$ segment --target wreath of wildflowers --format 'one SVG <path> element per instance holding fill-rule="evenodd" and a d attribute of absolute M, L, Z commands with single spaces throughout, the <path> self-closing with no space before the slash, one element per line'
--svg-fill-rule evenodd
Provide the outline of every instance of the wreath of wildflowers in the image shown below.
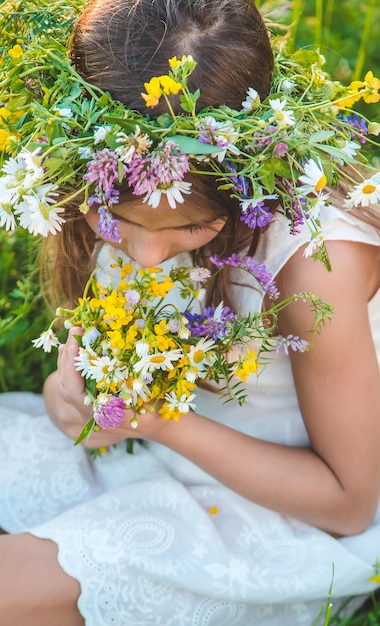
<path fill-rule="evenodd" d="M 277 200 L 289 220 L 290 231 L 295 234 L 301 222 L 310 226 L 311 252 L 328 264 L 319 216 L 321 208 L 329 201 L 328 188 L 347 182 L 346 209 L 380 202 L 380 173 L 370 166 L 361 152 L 362 146 L 380 132 L 380 124 L 371 122 L 351 109 L 356 102 L 377 103 L 380 99 L 380 81 L 369 71 L 362 81 L 354 81 L 347 87 L 332 79 L 323 69 L 324 58 L 316 51 L 303 50 L 287 55 L 284 37 L 272 37 L 275 64 L 270 95 L 262 102 L 254 89 L 250 87 L 239 111 L 225 106 L 195 112 L 199 94 L 188 91 L 187 80 L 197 62 L 190 56 L 169 59 L 167 75 L 151 77 L 142 95 L 147 107 L 154 107 L 162 97 L 166 100 L 168 112 L 157 119 L 130 110 L 81 78 L 70 63 L 67 49 L 73 24 L 85 4 L 84 0 L 42 0 L 37 3 L 26 0 L 7 0 L 0 9 L 2 40 L 0 75 L 0 226 L 10 231 L 18 225 L 37 235 L 56 234 L 65 222 L 64 209 L 69 200 L 79 196 L 85 197 L 78 210 L 86 213 L 92 205 L 98 207 L 100 235 L 111 241 L 119 241 L 118 223 L 108 210 L 119 201 L 119 185 L 128 184 L 134 194 L 155 208 L 164 194 L 173 208 L 191 193 L 191 184 L 185 180 L 187 172 L 203 173 L 213 171 L 219 188 L 228 190 L 240 206 L 242 220 L 250 227 L 264 227 L 274 218 L 267 200 Z M 179 94 L 182 112 L 177 115 L 171 110 L 169 94 Z"/>
<path fill-rule="evenodd" d="M 272 201 L 286 213 L 291 233 L 296 236 L 301 223 L 310 228 L 308 252 L 329 266 L 319 211 L 329 202 L 329 189 L 342 183 L 347 185 L 345 208 L 367 207 L 380 201 L 380 173 L 371 166 L 360 149 L 368 142 L 375 144 L 380 127 L 352 109 L 355 102 L 375 103 L 380 100 L 380 81 L 369 71 L 363 79 L 344 86 L 323 71 L 324 58 L 316 51 L 302 50 L 288 55 L 284 38 L 272 38 L 275 66 L 270 94 L 262 103 L 255 89 L 249 88 L 239 111 L 223 106 L 195 111 L 200 92 L 190 93 L 187 80 L 197 64 L 191 56 L 168 59 L 168 74 L 150 78 L 141 97 L 152 110 L 162 97 L 167 101 L 167 113 L 155 119 L 129 109 L 80 77 L 69 60 L 68 49 L 73 23 L 84 7 L 82 0 L 29 0 L 5 0 L 0 9 L 1 46 L 0 79 L 0 226 L 10 231 L 20 227 L 37 236 L 54 235 L 64 227 L 66 203 L 80 196 L 79 211 L 85 213 L 95 206 L 100 216 L 98 229 L 102 237 L 112 242 L 119 241 L 118 221 L 109 212 L 119 200 L 120 186 L 128 184 L 134 194 L 155 208 L 164 194 L 173 209 L 192 191 L 186 173 L 208 174 L 212 171 L 219 189 L 228 190 L 240 207 L 242 221 L 252 228 L 265 227 L 273 218 Z M 271 341 L 279 310 L 298 297 L 308 300 L 314 309 L 317 331 L 332 309 L 307 293 L 274 305 L 267 315 L 240 317 L 223 305 L 201 313 L 191 311 L 193 302 L 200 299 L 210 275 L 205 268 L 178 268 L 162 278 L 158 267 L 133 273 L 119 262 L 121 274 L 120 286 L 104 289 L 92 275 L 83 297 L 73 311 L 57 311 L 68 327 L 75 324 L 84 327 L 77 367 L 86 379 L 87 399 L 94 407 L 94 415 L 79 438 L 87 437 L 94 428 L 113 427 L 122 421 L 125 408 L 133 408 L 132 425 L 137 425 L 137 416 L 159 401 L 163 418 L 174 418 L 195 408 L 193 391 L 198 379 L 224 380 L 226 394 L 241 401 L 245 397 L 238 384 L 259 368 L 260 356 L 277 348 L 305 350 L 309 343 L 293 336 Z M 233 255 L 228 259 L 212 259 L 217 272 L 226 264 L 246 269 L 272 298 L 279 296 L 270 275 L 250 258 Z M 33 343 L 48 351 L 59 342 L 53 331 L 53 325 Z M 165 302 L 166 294 L 176 285 L 184 299 L 181 311 Z M 181 113 L 175 115 L 170 106 L 169 94 L 180 94 Z M 227 358 L 229 350 L 239 347 L 238 359 Z M 249 349 L 253 341 L 258 341 L 258 351 Z"/>

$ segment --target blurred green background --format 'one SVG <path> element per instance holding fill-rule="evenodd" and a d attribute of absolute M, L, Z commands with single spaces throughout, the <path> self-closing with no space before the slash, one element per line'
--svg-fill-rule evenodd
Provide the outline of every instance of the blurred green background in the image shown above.
<path fill-rule="evenodd" d="M 48 373 L 55 368 L 56 350 L 49 354 L 34 348 L 31 343 L 49 324 L 52 318 L 40 294 L 38 270 L 39 242 L 23 230 L 10 233 L 0 230 L 0 391 L 22 390 L 41 391 L 43 382 Z M 346 84 L 355 79 L 362 79 L 368 70 L 372 70 L 376 76 L 380 78 L 380 55 L 378 49 L 378 34 L 380 19 L 380 4 L 378 0 L 296 0 L 292 3 L 276 0 L 260 1 L 256 2 L 268 22 L 280 24 L 289 35 L 292 47 L 318 47 L 326 59 L 326 68 L 334 78 Z M 365 109 L 365 114 L 380 121 L 380 103 Z M 375 160 L 380 163 L 380 155 L 374 155 Z"/>

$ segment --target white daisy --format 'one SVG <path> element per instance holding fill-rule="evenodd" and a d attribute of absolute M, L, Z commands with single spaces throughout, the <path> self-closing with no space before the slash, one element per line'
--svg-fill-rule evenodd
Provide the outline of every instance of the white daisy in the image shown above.
<path fill-rule="evenodd" d="M 143 202 L 147 202 L 153 208 L 157 208 L 160 203 L 162 195 L 166 195 L 170 207 L 174 209 L 176 208 L 176 202 L 181 203 L 185 202 L 182 194 L 190 194 L 191 183 L 183 181 L 172 181 L 168 187 L 163 183 L 160 187 L 156 189 L 150 194 L 148 194 L 144 197 Z"/>
<path fill-rule="evenodd" d="M 299 177 L 299 181 L 303 183 L 303 185 L 299 187 L 299 191 L 306 194 L 311 192 L 318 193 L 322 191 L 327 184 L 327 178 L 323 170 L 320 160 L 317 164 L 316 161 L 310 158 L 304 165 L 304 170 L 305 174 Z"/>
<path fill-rule="evenodd" d="M 348 195 L 344 203 L 344 206 L 350 209 L 359 205 L 366 207 L 370 204 L 375 204 L 380 202 L 380 171 L 371 178 L 365 180 L 356 186 Z"/>
<path fill-rule="evenodd" d="M 257 91 L 253 88 L 249 88 L 246 92 L 247 96 L 246 100 L 242 102 L 242 109 L 245 111 L 250 112 L 256 109 L 260 106 L 260 97 Z"/>
<path fill-rule="evenodd" d="M 146 356 L 148 355 L 150 351 L 150 347 L 149 343 L 145 340 L 144 341 L 143 339 L 136 342 L 135 347 L 136 354 L 141 358 Z"/>
<path fill-rule="evenodd" d="M 174 368 L 173 362 L 178 360 L 184 355 L 180 349 L 175 349 L 167 352 L 157 353 L 143 357 L 142 357 L 140 361 L 134 364 L 133 368 L 135 372 L 142 372 L 143 375 L 149 372 L 161 369 L 162 371 L 171 370 Z"/>
<path fill-rule="evenodd" d="M 34 235 L 41 235 L 45 237 L 50 233 L 54 235 L 61 230 L 61 224 L 65 223 L 65 219 L 58 214 L 65 212 L 63 207 L 53 207 L 48 206 L 55 203 L 57 194 L 54 190 L 57 188 L 50 184 L 46 184 L 41 186 L 31 195 L 24 195 L 23 200 L 15 209 L 15 214 L 19 216 L 20 225 Z"/>
<path fill-rule="evenodd" d="M 258 197 L 254 198 L 250 198 L 242 199 L 240 202 L 240 207 L 242 212 L 245 214 L 248 209 L 249 208 L 254 209 L 260 202 L 264 202 L 267 200 L 276 199 L 278 198 L 278 194 L 270 194 L 268 195 L 259 195 Z"/>
<path fill-rule="evenodd" d="M 90 374 L 92 366 L 91 361 L 92 358 L 96 357 L 96 353 L 89 347 L 85 348 L 81 347 L 79 349 L 78 356 L 74 357 L 76 371 L 80 371 L 83 377 L 88 378 Z"/>
<path fill-rule="evenodd" d="M 99 330 L 95 327 L 90 327 L 85 330 L 85 331 L 82 336 L 82 343 L 84 347 L 88 347 L 96 341 L 96 340 L 100 335 L 101 334 Z"/>
<path fill-rule="evenodd" d="M 53 109 L 55 115 L 69 119 L 73 117 L 73 113 L 72 110 L 68 107 L 57 107 Z"/>
<path fill-rule="evenodd" d="M 269 103 L 274 112 L 274 116 L 269 119 L 270 122 L 278 122 L 280 127 L 292 126 L 295 124 L 294 111 L 285 109 L 286 105 L 286 100 L 274 99 L 269 99 Z"/>
<path fill-rule="evenodd" d="M 187 354 L 191 367 L 198 369 L 198 375 L 201 377 L 207 367 L 211 365 L 215 362 L 216 356 L 215 352 L 212 352 L 212 350 L 216 345 L 213 339 L 202 338 L 197 344 L 191 347 L 188 356 Z"/>
<path fill-rule="evenodd" d="M 36 339 L 32 340 L 32 344 L 37 348 L 42 347 L 45 352 L 50 353 L 52 348 L 61 345 L 57 337 L 52 329 L 48 329 L 47 331 L 42 332 L 40 336 Z"/>
<path fill-rule="evenodd" d="M 94 145 L 96 145 L 105 140 L 107 134 L 111 131 L 111 127 L 106 125 L 105 126 L 101 126 L 96 128 L 93 134 L 94 140 Z"/>
<path fill-rule="evenodd" d="M 171 410 L 178 409 L 180 413 L 188 413 L 190 409 L 195 411 L 195 404 L 192 403 L 196 396 L 194 393 L 187 397 L 185 393 L 178 399 L 174 391 L 165 394 L 165 398 L 168 403 L 168 405 Z"/>
<path fill-rule="evenodd" d="M 31 152 L 25 148 L 22 149 L 19 155 L 21 159 L 25 162 L 25 166 L 28 173 L 27 183 L 25 179 L 23 182 L 23 188 L 28 187 L 32 184 L 43 178 L 44 174 L 44 170 L 41 165 L 42 158 L 40 154 L 40 148 L 38 147 L 32 152 Z"/>
<path fill-rule="evenodd" d="M 111 359 L 106 355 L 100 356 L 91 357 L 89 361 L 89 366 L 88 377 L 94 380 L 98 383 L 105 382 L 108 384 L 112 382 L 117 383 L 125 380 L 125 368 L 120 368 L 116 359 Z"/>

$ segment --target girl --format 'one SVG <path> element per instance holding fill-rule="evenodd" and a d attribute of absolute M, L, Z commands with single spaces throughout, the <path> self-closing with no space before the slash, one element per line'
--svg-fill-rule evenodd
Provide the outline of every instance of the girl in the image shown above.
<path fill-rule="evenodd" d="M 188 173 L 184 179 L 193 186 L 183 187 L 173 211 L 171 193 L 162 191 L 156 208 L 124 186 L 108 215 L 119 232 L 112 242 L 95 205 L 85 216 L 78 211 L 78 202 L 66 211 L 67 222 L 50 243 L 46 258 L 53 261 L 53 288 L 73 305 L 95 264 L 100 281 L 108 281 L 117 255 L 145 267 L 159 264 L 167 269 L 191 255 L 193 263 L 207 265 L 211 253 L 225 258 L 235 252 L 249 252 L 272 273 L 283 298 L 304 292 L 314 293 L 334 307 L 333 317 L 309 351 L 277 354 L 267 370 L 248 385 L 249 402 L 242 407 L 222 403 L 213 389 L 197 389 L 197 412 L 181 416 L 179 422 L 162 420 L 157 411 L 146 414 L 134 431 L 128 410 L 120 427 L 95 433 L 81 447 L 72 445 L 92 411 L 85 404 L 84 380 L 75 367 L 80 329 L 71 329 L 67 343 L 59 348 L 58 369 L 47 380 L 43 391 L 47 417 L 41 399 L 28 394 L 5 394 L 1 399 L 0 524 L 8 534 L 0 537 L 0 610 L 2 625 L 54 626 L 152 625 L 311 626 L 333 580 L 334 598 L 372 591 L 373 567 L 380 550 L 380 392 L 378 363 L 380 355 L 380 248 L 378 200 L 380 193 L 375 179 L 368 209 L 362 220 L 343 209 L 344 193 L 337 193 L 333 205 L 324 203 L 325 241 L 333 272 L 308 256 L 308 229 L 300 224 L 297 236 L 289 235 L 288 219 L 279 211 L 264 230 L 248 228 L 230 194 L 216 190 L 212 177 Z M 240 110 L 250 86 L 262 100 L 269 94 L 273 57 L 266 29 L 251 0 L 92 0 L 76 26 L 70 55 L 81 76 L 132 109 L 158 117 L 167 110 L 159 100 L 152 109 L 140 99 L 146 82 L 165 73 L 168 57 L 190 55 L 199 62 L 188 80 L 191 91 L 202 88 L 197 108 L 225 105 Z M 269 305 L 266 297 L 241 281 L 233 269 L 224 268 L 208 292 L 206 303 L 226 302 L 243 312 L 265 310 Z M 311 325 L 310 312 L 297 301 L 280 313 L 278 334 L 306 337 Z M 102 459 L 91 460 L 85 447 L 111 446 Z M 121 442 L 137 437 L 133 455 L 127 455 Z M 174 114 L 179 113 L 179 95 L 169 95 Z M 276 118 L 284 124 L 284 110 L 279 106 Z M 290 131 L 293 122 L 289 112 L 287 122 Z"/>

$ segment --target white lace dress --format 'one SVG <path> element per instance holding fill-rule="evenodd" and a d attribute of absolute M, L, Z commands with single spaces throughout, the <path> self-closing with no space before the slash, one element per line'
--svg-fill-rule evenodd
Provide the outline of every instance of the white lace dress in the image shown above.
<path fill-rule="evenodd" d="M 12 533 L 28 530 L 38 537 L 51 539 L 59 545 L 59 561 L 65 571 L 81 583 L 79 609 L 89 626 L 311 626 L 327 596 L 334 566 L 333 595 L 338 597 L 369 592 L 376 586 L 369 581 L 376 558 L 380 557 L 380 511 L 370 527 L 360 535 L 338 539 L 308 525 L 258 506 L 231 491 L 176 453 L 157 444 L 136 445 L 134 455 L 127 455 L 122 444 L 95 460 L 53 427 L 45 414 L 42 397 L 26 393 L 12 393 L 0 395 L 0 526 Z M 249 387 L 249 403 L 242 407 L 224 405 L 210 392 L 198 390 L 197 411 L 259 438 L 293 445 L 307 445 L 308 441 L 296 399 L 288 358 L 282 353 Z M 288 236 L 285 220 L 278 218 L 261 242 L 257 258 L 265 261 L 269 270 L 275 275 L 302 242 L 302 238 Z M 332 209 L 328 238 L 347 239 L 380 245 L 379 233 Z M 374 337 L 380 360 L 380 295 L 380 291 L 368 305 Z M 240 295 L 242 308 L 260 307 L 261 299 L 256 292 L 246 289 Z M 104 248 L 102 262 L 105 267 L 108 248 Z M 217 507 L 218 513 L 211 515 L 210 507 Z"/>

